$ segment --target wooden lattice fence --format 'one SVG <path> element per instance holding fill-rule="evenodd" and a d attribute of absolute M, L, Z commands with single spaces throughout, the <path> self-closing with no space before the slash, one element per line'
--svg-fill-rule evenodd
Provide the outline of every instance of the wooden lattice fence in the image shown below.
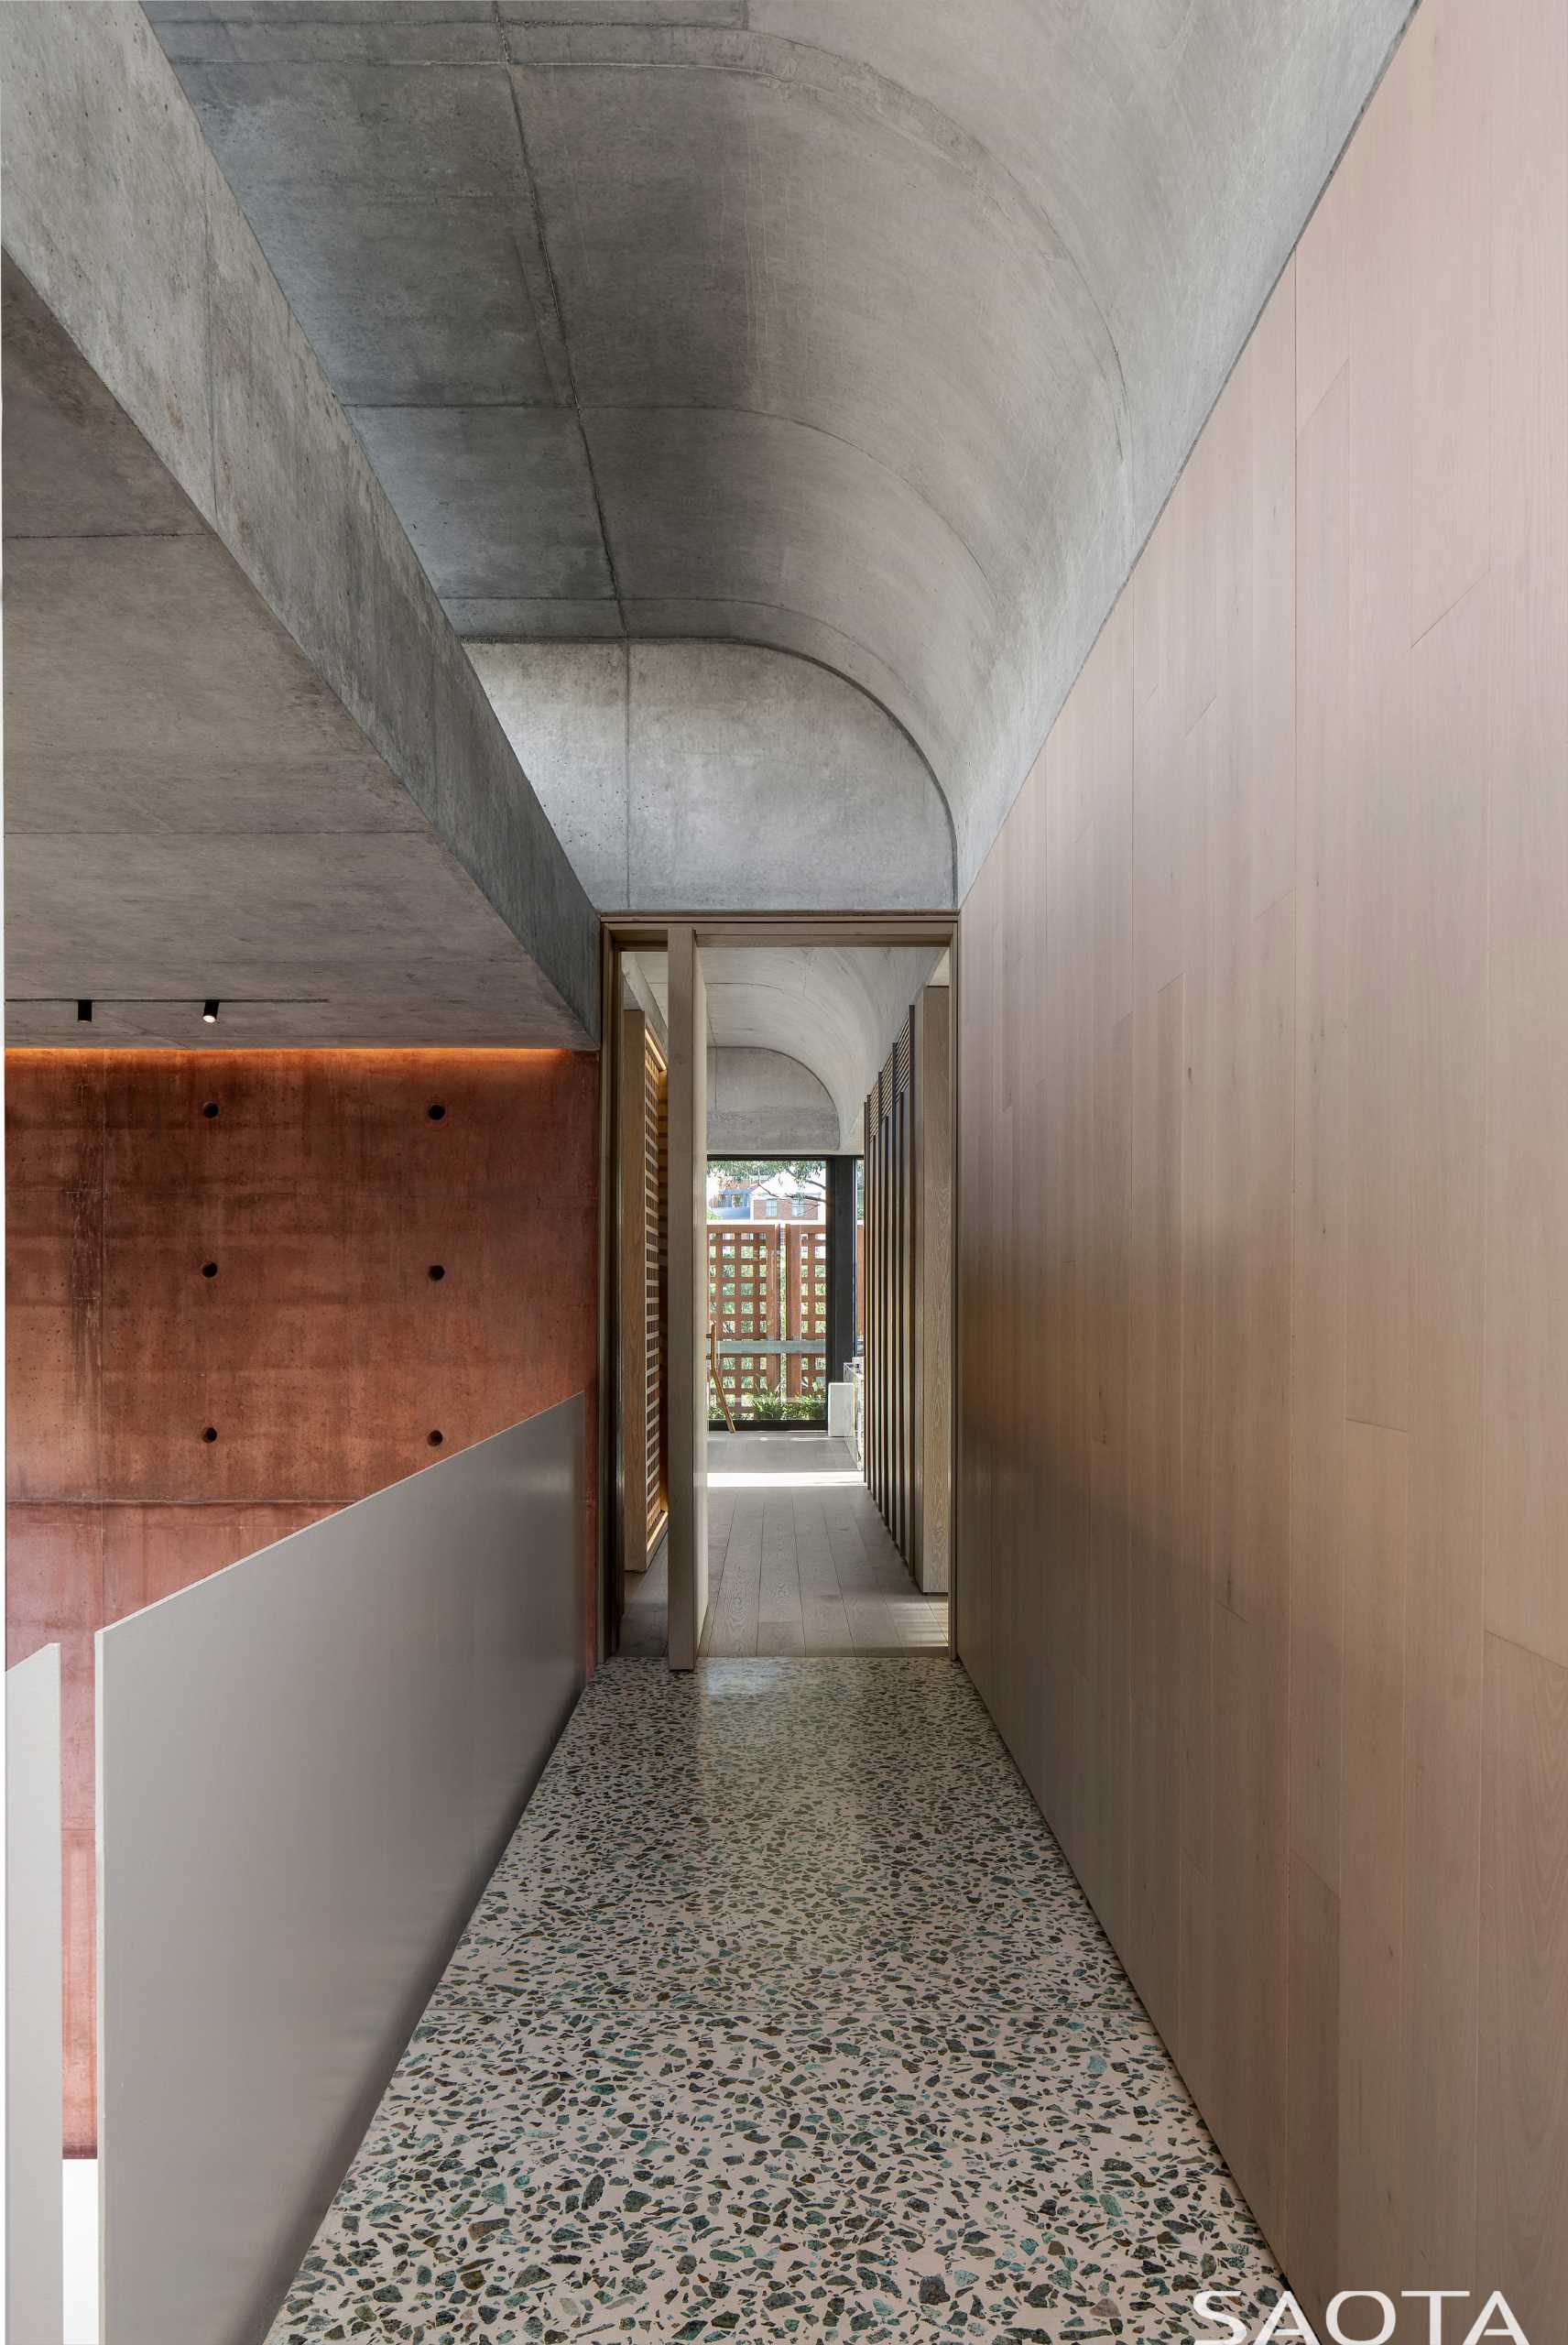
<path fill-rule="evenodd" d="M 799 1403 L 809 1402 L 826 1413 L 827 1234 L 824 1226 L 712 1222 L 708 1227 L 710 1313 L 716 1337 L 720 1378 L 732 1414 L 739 1421 L 780 1414 L 785 1402 L 791 1416 L 801 1414 Z"/>

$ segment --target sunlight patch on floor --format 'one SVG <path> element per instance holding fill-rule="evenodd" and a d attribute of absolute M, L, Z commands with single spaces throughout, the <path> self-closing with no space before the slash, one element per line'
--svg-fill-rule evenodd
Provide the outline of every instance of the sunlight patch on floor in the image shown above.
<path fill-rule="evenodd" d="M 748 1489 L 796 1488 L 864 1488 L 863 1477 L 856 1471 L 825 1470 L 789 1473 L 775 1469 L 764 1472 L 709 1471 L 707 1482 L 708 1489 Z"/>

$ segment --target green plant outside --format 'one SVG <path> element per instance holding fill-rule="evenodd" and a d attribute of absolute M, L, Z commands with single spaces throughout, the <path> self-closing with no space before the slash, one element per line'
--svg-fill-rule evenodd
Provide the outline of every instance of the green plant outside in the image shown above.
<path fill-rule="evenodd" d="M 806 1396 L 788 1397 L 767 1393 L 753 1395 L 750 1412 L 745 1419 L 737 1415 L 736 1424 L 786 1422 L 825 1423 L 825 1409 L 822 1402 Z M 717 1430 L 724 1425 L 722 1414 L 710 1413 L 710 1426 Z"/>

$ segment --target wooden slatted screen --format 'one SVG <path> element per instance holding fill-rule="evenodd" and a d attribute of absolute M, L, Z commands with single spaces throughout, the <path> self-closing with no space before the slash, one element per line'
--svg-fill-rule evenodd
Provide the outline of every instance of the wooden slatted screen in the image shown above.
<path fill-rule="evenodd" d="M 766 1412 L 773 1402 L 812 1402 L 826 1416 L 827 1231 L 822 1224 L 712 1222 L 708 1226 L 711 1317 L 718 1341 L 720 1382 L 736 1421 L 756 1420 L 759 1399 Z"/>
<path fill-rule="evenodd" d="M 951 1151 L 946 990 L 932 987 L 911 1007 L 865 1106 L 865 1293 L 864 1461 L 867 1481 L 890 1532 L 922 1587 L 946 1587 L 948 1576 L 949 1347 Z"/>
<path fill-rule="evenodd" d="M 664 1054 L 640 1009 L 623 1012 L 617 1139 L 619 1208 L 618 1237 L 618 1389 L 620 1525 L 619 1565 L 634 1574 L 645 1570 L 667 1526 L 669 1509 L 669 1415 L 665 1365 L 669 1337 L 668 1075 Z"/>
<path fill-rule="evenodd" d="M 779 1392 L 779 1356 L 764 1350 L 727 1352 L 721 1347 L 752 1338 L 762 1346 L 779 1334 L 778 1230 L 764 1225 L 709 1224 L 708 1236 L 713 1323 L 720 1342 L 719 1377 L 733 1416 L 738 1419 L 753 1417 L 757 1397 Z"/>
<path fill-rule="evenodd" d="M 827 1229 L 822 1224 L 783 1227 L 779 1234 L 784 1242 L 784 1336 L 821 1344 L 821 1351 L 787 1356 L 787 1391 L 791 1398 L 812 1398 L 825 1406 L 827 1319 Z"/>
<path fill-rule="evenodd" d="M 644 1212 L 645 1223 L 646 1489 L 648 1551 L 650 1556 L 664 1532 L 669 1514 L 667 1400 L 664 1370 L 668 1281 L 668 1072 L 665 1059 L 651 1031 L 644 1030 Z"/>

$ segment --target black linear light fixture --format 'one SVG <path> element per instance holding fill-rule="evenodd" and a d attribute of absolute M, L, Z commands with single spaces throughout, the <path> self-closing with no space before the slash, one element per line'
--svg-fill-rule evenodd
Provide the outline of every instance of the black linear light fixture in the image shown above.
<path fill-rule="evenodd" d="M 183 996 L 115 996 L 73 997 L 7 995 L 4 998 L 6 1008 L 52 1007 L 73 1002 L 80 1022 L 93 1022 L 96 1007 L 184 1007 L 191 998 Z M 267 996 L 263 997 L 228 997 L 230 1005 L 253 1006 L 270 1009 L 306 1006 L 327 1006 L 328 997 Z M 208 998 L 202 1004 L 201 1014 L 205 1022 L 215 1023 L 223 1005 L 220 998 Z"/>

